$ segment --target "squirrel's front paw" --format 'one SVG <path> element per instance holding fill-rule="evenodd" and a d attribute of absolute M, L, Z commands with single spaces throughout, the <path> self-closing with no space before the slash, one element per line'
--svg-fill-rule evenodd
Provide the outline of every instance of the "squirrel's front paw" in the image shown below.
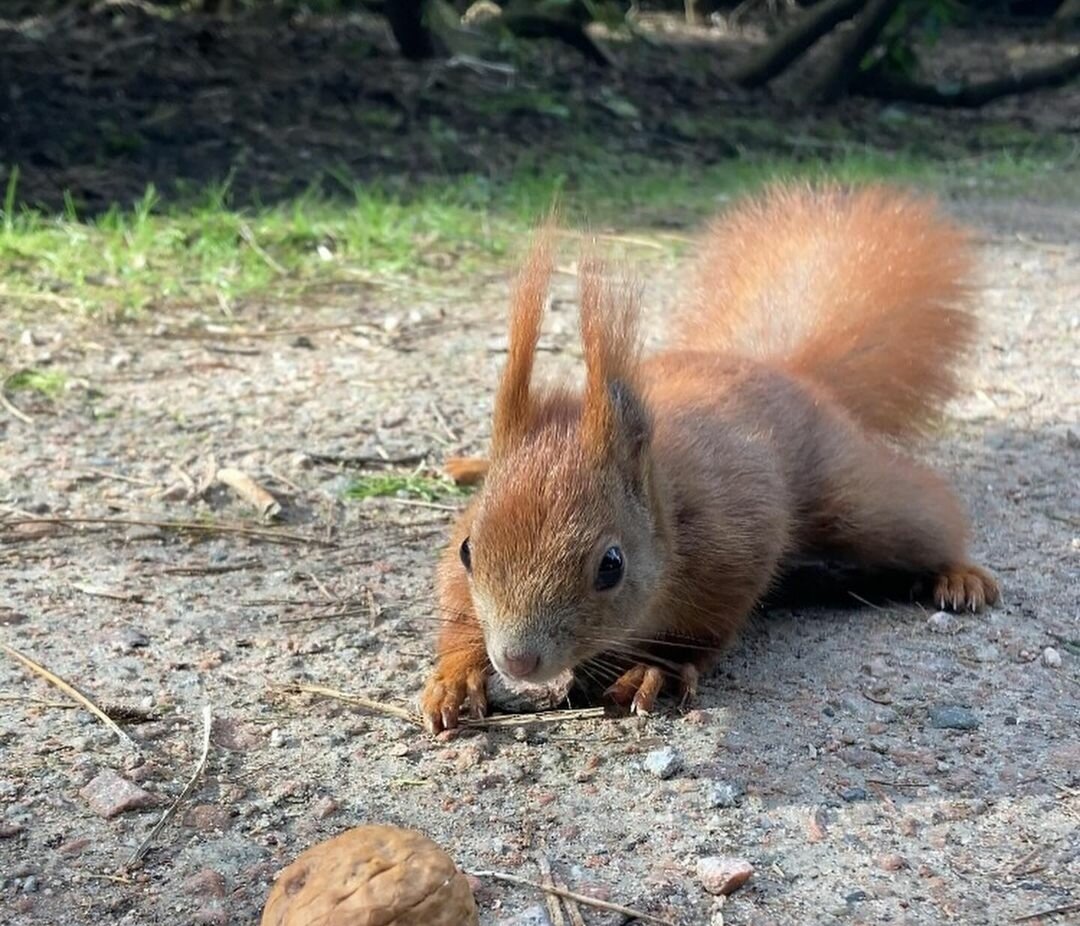
<path fill-rule="evenodd" d="M 647 715 L 654 711 L 657 698 L 664 685 L 664 674 L 660 668 L 650 665 L 639 664 L 634 666 L 617 679 L 604 693 L 617 704 L 628 709 L 632 714 Z"/>
<path fill-rule="evenodd" d="M 974 612 L 981 611 L 985 606 L 995 604 L 999 598 L 999 589 L 996 581 L 985 569 L 970 563 L 961 563 L 947 568 L 937 577 L 933 594 L 933 603 L 943 609 L 950 607 L 953 611 L 968 610 Z"/>
<path fill-rule="evenodd" d="M 420 709 L 425 728 L 434 734 L 457 727 L 462 707 L 467 700 L 473 717 L 481 718 L 487 713 L 487 701 L 486 686 L 488 670 L 484 667 L 470 666 L 455 667 L 439 664 L 430 676 L 420 697 Z"/>
<path fill-rule="evenodd" d="M 656 701 L 665 684 L 665 670 L 653 665 L 638 664 L 623 674 L 604 693 L 617 704 L 638 715 L 648 715 L 655 710 Z M 686 709 L 697 699 L 699 672 L 695 665 L 687 663 L 678 667 L 678 675 L 680 695 L 680 707 Z M 675 674 L 669 670 L 667 674 Z"/>

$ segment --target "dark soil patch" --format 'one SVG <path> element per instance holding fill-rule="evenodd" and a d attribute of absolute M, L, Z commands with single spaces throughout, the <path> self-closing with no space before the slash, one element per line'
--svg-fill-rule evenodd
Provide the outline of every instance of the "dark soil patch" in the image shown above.
<path fill-rule="evenodd" d="M 137 200 L 151 183 L 172 200 L 228 178 L 234 202 L 271 201 L 312 188 L 342 189 L 334 177 L 400 185 L 467 173 L 502 177 L 524 171 L 573 173 L 599 162 L 632 171 L 637 157 L 698 166 L 733 157 L 758 158 L 772 154 L 820 159 L 841 148 L 864 145 L 943 158 L 1048 145 L 1060 153 L 1080 123 L 1080 95 L 1074 90 L 1049 91 L 996 104 L 978 113 L 937 113 L 855 99 L 826 112 L 805 111 L 764 93 L 749 95 L 726 85 L 722 73 L 733 56 L 744 53 L 751 40 L 662 20 L 646 27 L 653 40 L 612 43 L 621 66 L 604 72 L 563 48 L 539 41 L 487 56 L 513 64 L 513 74 L 458 63 L 411 64 L 397 56 L 382 20 L 372 16 L 219 19 L 182 13 L 166 19 L 131 6 L 99 7 L 97 12 L 77 10 L 0 23 L 0 164 L 21 167 L 20 198 L 31 204 L 60 209 L 67 190 L 81 214 Z M 936 77 L 985 72 L 990 62 L 1042 60 L 1059 52 L 1032 29 L 954 33 L 934 53 Z"/>

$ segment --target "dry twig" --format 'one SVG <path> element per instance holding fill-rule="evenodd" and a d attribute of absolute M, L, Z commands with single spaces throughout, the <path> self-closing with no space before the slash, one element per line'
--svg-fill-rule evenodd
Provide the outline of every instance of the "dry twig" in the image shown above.
<path fill-rule="evenodd" d="M 551 920 L 552 926 L 567 926 L 564 918 L 559 896 L 550 891 L 555 885 L 552 874 L 551 863 L 542 851 L 538 856 L 538 862 L 545 891 L 545 900 Z"/>
<path fill-rule="evenodd" d="M 288 276 L 288 271 L 277 261 L 260 246 L 252 229 L 246 224 L 241 224 L 239 231 L 241 237 L 258 257 L 262 260 L 276 273 L 282 276 Z"/>
<path fill-rule="evenodd" d="M 306 452 L 306 456 L 310 458 L 315 464 L 324 464 L 337 465 L 347 468 L 381 467 L 410 465 L 423 462 L 428 458 L 426 453 L 407 454 L 395 457 L 370 455 L 347 455 L 328 453 Z"/>
<path fill-rule="evenodd" d="M 92 524 L 122 526 L 141 526 L 184 532 L 234 534 L 264 539 L 270 542 L 308 544 L 323 546 L 336 546 L 333 542 L 324 539 L 272 529 L 263 529 L 240 525 L 194 521 L 168 521 L 148 519 L 75 517 L 35 517 L 11 519 L 0 521 L 0 526 L 12 526 L 22 524 L 45 524 L 68 525 Z"/>
<path fill-rule="evenodd" d="M 144 594 L 136 592 L 130 592 L 114 591 L 103 588 L 98 588 L 76 584 L 71 584 L 73 589 L 83 594 L 93 597 L 98 597 L 122 602 L 141 603 L 145 603 L 146 598 Z"/>
<path fill-rule="evenodd" d="M 565 892 L 562 897 L 571 921 L 571 926 L 586 926 L 584 918 L 581 912 L 577 901 L 568 896 L 569 892 L 566 884 L 560 879 L 556 879 L 554 883 L 556 887 Z"/>
<path fill-rule="evenodd" d="M 554 894 L 559 897 L 571 899 L 579 904 L 637 919 L 666 926 L 676 926 L 672 921 L 621 905 L 599 900 L 591 897 L 561 888 L 542 884 L 514 875 L 500 872 L 483 870 L 467 872 L 474 877 L 491 879 Z"/>
<path fill-rule="evenodd" d="M 138 752 L 140 746 L 125 731 L 91 700 L 57 675 L 27 656 L 5 643 L 0 642 L 0 649 L 19 662 L 33 673 L 43 678 L 89 711 L 118 736 L 120 740 L 126 742 Z"/>
<path fill-rule="evenodd" d="M 216 471 L 216 481 L 230 488 L 245 501 L 254 506 L 264 521 L 270 521 L 281 513 L 281 505 L 271 493 L 241 470 L 234 468 L 227 467 Z"/>
<path fill-rule="evenodd" d="M 403 720 L 418 726 L 422 726 L 422 721 L 416 714 L 404 708 L 376 701 L 327 687 L 322 686 L 302 684 L 289 685 L 288 690 L 295 692 L 303 692 L 320 695 L 356 705 L 370 711 Z"/>
<path fill-rule="evenodd" d="M 500 714 L 483 718 L 462 717 L 459 722 L 462 727 L 479 729 L 536 725 L 575 720 L 588 720 L 601 719 L 606 715 L 603 707 L 544 711 L 531 714 Z M 409 709 L 376 701 L 329 687 L 297 683 L 286 686 L 285 690 L 292 693 L 311 693 L 352 704 L 373 712 L 397 718 L 418 726 L 423 725 L 420 717 Z"/>
<path fill-rule="evenodd" d="M 0 404 L 13 416 L 24 423 L 34 425 L 34 419 L 20 410 L 10 401 L 5 393 L 5 388 L 0 388 Z"/>
<path fill-rule="evenodd" d="M 1014 918 L 1013 922 L 1028 922 L 1042 919 L 1046 917 L 1059 916 L 1069 913 L 1080 911 L 1080 902 L 1063 905 Z"/>
<path fill-rule="evenodd" d="M 162 815 L 143 841 L 122 866 L 125 869 L 129 868 L 143 857 L 154 839 L 176 812 L 179 806 L 191 792 L 203 775 L 208 761 L 212 726 L 212 717 L 210 705 L 205 705 L 202 712 L 203 718 L 203 733 L 202 748 L 200 758 L 192 775 L 182 791 Z"/>

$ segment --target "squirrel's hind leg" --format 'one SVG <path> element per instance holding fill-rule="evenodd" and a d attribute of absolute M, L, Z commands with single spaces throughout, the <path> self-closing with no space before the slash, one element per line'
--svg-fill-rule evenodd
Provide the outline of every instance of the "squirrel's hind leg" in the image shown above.
<path fill-rule="evenodd" d="M 840 553 L 863 567 L 909 572 L 917 579 L 914 586 L 932 589 L 932 602 L 936 607 L 976 611 L 999 600 L 997 581 L 986 570 L 970 562 L 967 552 L 968 522 L 958 497 L 941 477 L 882 443 L 869 439 L 845 423 L 838 422 L 823 442 L 802 538 L 805 549 Z"/>

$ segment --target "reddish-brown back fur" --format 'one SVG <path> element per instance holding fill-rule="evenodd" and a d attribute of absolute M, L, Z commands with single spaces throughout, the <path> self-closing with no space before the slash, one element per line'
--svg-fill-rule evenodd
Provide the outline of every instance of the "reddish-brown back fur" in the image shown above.
<path fill-rule="evenodd" d="M 919 429 L 956 390 L 955 362 L 971 345 L 976 328 L 969 312 L 971 257 L 964 232 L 937 214 L 933 204 L 880 186 L 849 192 L 833 185 L 820 188 L 794 185 L 775 187 L 718 218 L 705 238 L 688 311 L 682 320 L 677 342 L 688 348 L 712 350 L 767 361 L 822 385 L 865 427 L 890 436 L 903 436 Z"/>

